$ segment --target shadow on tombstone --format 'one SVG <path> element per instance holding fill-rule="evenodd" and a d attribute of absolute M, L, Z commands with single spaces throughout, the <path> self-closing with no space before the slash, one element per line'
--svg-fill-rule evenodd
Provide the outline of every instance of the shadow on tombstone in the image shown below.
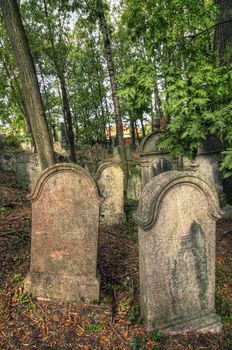
<path fill-rule="evenodd" d="M 50 167 L 43 171 L 39 177 L 30 198 L 32 202 L 32 231 L 31 254 L 30 272 L 25 282 L 25 288 L 36 297 L 46 299 L 88 303 L 99 302 L 99 277 L 97 273 L 97 254 L 98 240 L 99 208 L 101 200 L 97 185 L 91 176 L 81 167 L 73 164 L 61 163 Z"/>
<path fill-rule="evenodd" d="M 191 331 L 208 332 L 219 332 L 222 328 L 219 316 L 215 315 L 215 240 L 216 220 L 221 217 L 221 213 L 216 192 L 203 180 L 191 172 L 170 171 L 156 176 L 146 185 L 141 195 L 137 211 L 134 215 L 134 219 L 139 227 L 139 266 L 140 288 L 140 306 L 142 316 L 149 330 L 160 330 L 165 333 L 170 333 L 174 334 Z"/>

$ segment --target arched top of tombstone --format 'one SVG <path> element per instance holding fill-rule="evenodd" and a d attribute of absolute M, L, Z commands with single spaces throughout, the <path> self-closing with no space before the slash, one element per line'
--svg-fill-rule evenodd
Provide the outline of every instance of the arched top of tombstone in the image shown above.
<path fill-rule="evenodd" d="M 32 192 L 28 195 L 28 199 L 35 201 L 39 198 L 42 192 L 43 188 L 45 184 L 50 178 L 59 173 L 66 172 L 76 173 L 82 177 L 86 183 L 86 191 L 90 190 L 90 194 L 92 198 L 92 199 L 100 203 L 103 200 L 100 194 L 98 186 L 94 179 L 93 179 L 85 169 L 75 164 L 71 163 L 60 163 L 51 166 L 47 168 L 42 172 L 38 178 L 34 188 Z"/>
<path fill-rule="evenodd" d="M 222 213 L 220 210 L 219 204 L 216 192 L 203 180 L 191 172 L 183 171 L 170 171 L 156 176 L 145 186 L 143 191 L 140 197 L 138 209 L 133 216 L 133 218 L 137 225 L 144 230 L 150 229 L 154 224 L 157 218 L 161 204 L 163 199 L 173 187 L 183 184 L 189 185 L 195 187 L 199 190 L 204 194 L 207 201 L 208 207 L 208 215 L 214 220 L 215 220 L 221 217 Z"/>
<path fill-rule="evenodd" d="M 106 162 L 104 163 L 103 163 L 98 167 L 96 175 L 96 179 L 99 180 L 101 176 L 101 174 L 105 169 L 110 167 L 114 167 L 121 171 L 122 173 L 122 177 L 123 175 L 123 171 L 121 167 L 118 163 L 114 162 Z"/>
<path fill-rule="evenodd" d="M 166 150 L 159 150 L 157 149 L 157 145 L 160 139 L 161 133 L 161 131 L 154 131 L 154 132 L 146 136 L 142 141 L 140 145 L 140 155 L 143 156 L 157 154 L 165 154 L 170 153 Z"/>

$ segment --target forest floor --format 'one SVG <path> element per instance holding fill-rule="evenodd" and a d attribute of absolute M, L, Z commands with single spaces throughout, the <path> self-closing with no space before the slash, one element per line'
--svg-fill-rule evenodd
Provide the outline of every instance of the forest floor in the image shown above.
<path fill-rule="evenodd" d="M 98 268 L 101 276 L 101 293 L 99 305 L 78 305 L 74 304 L 36 301 L 31 296 L 24 292 L 23 281 L 29 271 L 30 255 L 31 211 L 30 203 L 26 199 L 26 192 L 17 185 L 13 173 L 0 172 L 0 317 L 0 350 L 43 349 L 63 350 L 68 349 L 98 350 L 102 349 L 163 350 L 227 350 L 232 349 L 232 235 L 231 222 L 222 221 L 218 223 L 217 232 L 217 248 L 216 271 L 217 275 L 216 300 L 217 311 L 221 316 L 224 324 L 223 331 L 218 335 L 206 334 L 184 334 L 176 336 L 163 336 L 160 332 L 148 333 L 141 323 L 138 310 L 138 252 L 136 228 L 131 220 L 131 214 L 135 207 L 135 203 L 127 203 L 127 223 L 121 228 L 117 227 L 109 229 L 102 227 L 100 231 L 98 256 L 99 264 Z"/>

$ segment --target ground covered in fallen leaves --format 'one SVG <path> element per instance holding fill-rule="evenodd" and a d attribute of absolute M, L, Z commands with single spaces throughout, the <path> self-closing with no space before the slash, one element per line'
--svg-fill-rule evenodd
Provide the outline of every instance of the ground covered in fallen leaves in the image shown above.
<path fill-rule="evenodd" d="M 63 350 L 68 349 L 98 350 L 102 349 L 163 350 L 228 350 L 232 349 L 232 256 L 232 222 L 222 221 L 218 223 L 217 236 L 217 258 L 216 262 L 217 280 L 217 288 L 216 302 L 217 312 L 221 315 L 224 325 L 223 331 L 219 335 L 203 334 L 188 334 L 166 337 L 159 333 L 147 333 L 139 316 L 138 299 L 138 251 L 136 227 L 132 224 L 131 214 L 135 207 L 136 203 L 127 203 L 127 222 L 122 228 L 116 227 L 109 229 L 102 227 L 100 231 L 98 259 L 101 278 L 101 291 L 100 304 L 91 306 L 61 303 L 37 301 L 23 291 L 23 281 L 29 271 L 30 255 L 30 237 L 31 209 L 30 204 L 26 199 L 26 191 L 17 185 L 13 173 L 0 172 L 0 339 L 0 350 L 43 349 Z"/>

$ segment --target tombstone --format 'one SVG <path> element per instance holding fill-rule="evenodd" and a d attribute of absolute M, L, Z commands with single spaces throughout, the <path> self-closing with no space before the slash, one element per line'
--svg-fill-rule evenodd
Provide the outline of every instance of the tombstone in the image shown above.
<path fill-rule="evenodd" d="M 104 163 L 98 168 L 96 176 L 101 193 L 104 198 L 104 201 L 101 206 L 100 213 L 100 220 L 102 224 L 108 225 L 112 225 L 121 224 L 125 221 L 124 202 L 124 175 L 122 169 L 119 164 L 111 162 Z"/>
<path fill-rule="evenodd" d="M 219 196 L 221 204 L 224 202 L 223 187 L 223 183 L 222 176 L 219 170 L 221 159 L 222 161 L 221 153 L 223 150 L 223 145 L 221 140 L 213 135 L 209 135 L 204 142 L 202 147 L 198 151 L 196 159 L 193 161 L 188 160 L 186 157 L 183 157 L 183 167 L 184 169 L 188 168 L 193 170 L 201 177 L 207 182 L 211 184 L 215 189 Z"/>
<path fill-rule="evenodd" d="M 30 197 L 32 201 L 32 238 L 30 272 L 29 276 L 26 279 L 25 288 L 36 297 L 54 300 L 69 301 L 81 303 L 97 302 L 99 298 L 99 278 L 96 273 L 97 261 L 98 232 L 100 197 L 97 185 L 91 176 L 81 167 L 73 164 L 65 163 L 61 163 L 50 167 L 42 172 Z"/>
<path fill-rule="evenodd" d="M 105 158 L 107 158 L 107 149 L 102 146 L 101 144 L 95 143 L 91 148 L 91 152 L 93 161 L 96 165 L 97 164 L 100 162 L 104 161 Z"/>
<path fill-rule="evenodd" d="M 161 133 L 158 129 L 152 133 L 146 136 L 141 143 L 140 148 L 141 165 L 142 183 L 142 188 L 155 176 L 163 172 L 169 171 L 175 169 L 176 169 L 176 164 L 171 156 L 168 151 L 164 150 L 158 150 L 157 145 L 160 140 Z"/>
<path fill-rule="evenodd" d="M 222 160 L 221 152 L 223 151 L 223 144 L 221 140 L 213 135 L 209 135 L 204 142 L 203 147 L 199 149 L 197 157 L 197 162 L 199 167 L 198 170 L 199 175 L 214 186 L 220 198 L 224 197 L 223 196 L 223 182 L 221 173 L 219 171 L 220 163 Z"/>
<path fill-rule="evenodd" d="M 5 152 L 1 154 L 0 159 L 0 168 L 5 171 L 10 171 L 15 172 L 16 170 L 16 158 L 14 154 L 7 152 Z"/>
<path fill-rule="evenodd" d="M 37 178 L 41 172 L 41 167 L 39 163 L 38 156 L 37 154 L 32 154 L 25 152 L 19 152 L 16 157 L 16 179 L 18 183 L 32 190 L 36 182 Z"/>
<path fill-rule="evenodd" d="M 58 132 L 58 140 L 61 145 L 62 148 L 66 149 L 68 146 L 69 145 L 66 132 L 65 126 L 64 122 L 61 122 L 60 125 L 60 130 Z"/>
<path fill-rule="evenodd" d="M 120 163 L 121 161 L 121 160 L 118 147 L 120 146 L 114 146 L 113 149 L 113 161 L 116 163 Z"/>
<path fill-rule="evenodd" d="M 222 329 L 220 319 L 215 313 L 215 240 L 216 220 L 221 217 L 217 195 L 215 191 L 204 180 L 190 172 L 169 171 L 154 177 L 144 188 L 140 198 L 138 209 L 133 218 L 139 227 L 139 259 L 140 291 L 140 303 L 141 313 L 147 327 L 151 330 L 159 330 L 165 333 L 173 334 L 190 331 L 211 332 L 218 332 Z"/>
<path fill-rule="evenodd" d="M 138 174 L 133 174 L 129 177 L 128 181 L 127 194 L 128 199 L 137 200 L 139 200 L 141 194 L 142 188 L 142 183 L 141 176 Z"/>
<path fill-rule="evenodd" d="M 83 160 L 89 162 L 89 163 L 93 163 L 93 159 L 91 150 L 91 146 L 90 145 L 86 145 L 84 148 L 83 155 Z"/>

